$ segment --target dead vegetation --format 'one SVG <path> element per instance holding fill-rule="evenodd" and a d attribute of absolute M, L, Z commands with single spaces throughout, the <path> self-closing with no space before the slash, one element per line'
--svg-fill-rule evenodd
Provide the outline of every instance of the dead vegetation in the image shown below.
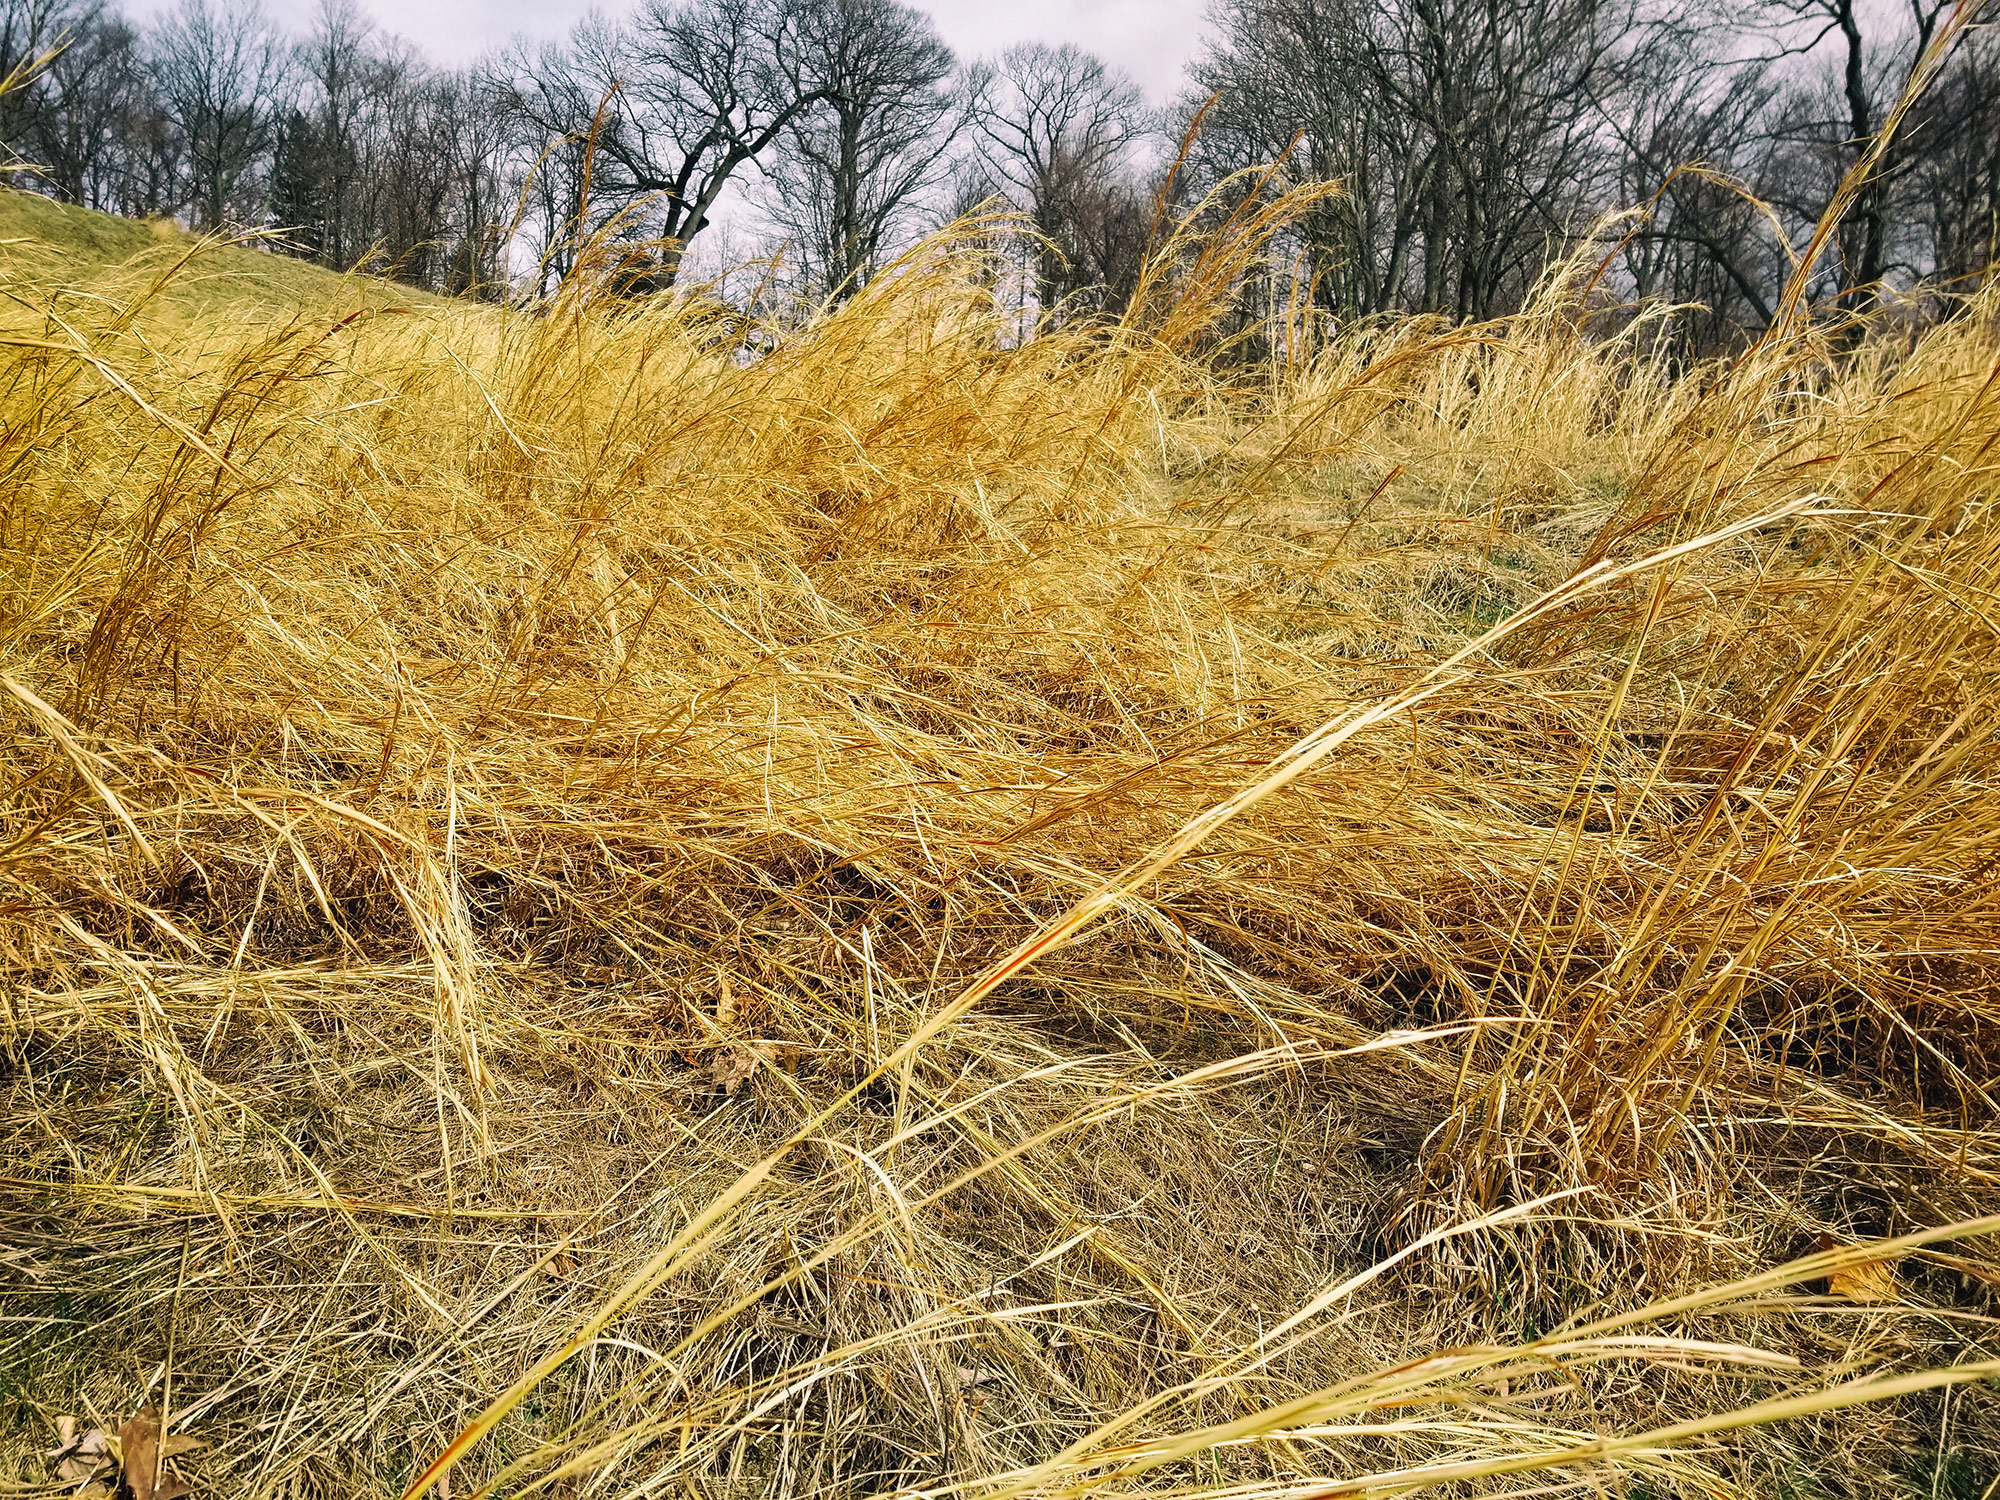
<path fill-rule="evenodd" d="M 0 855 L 6 1008 L 0 1438 L 10 1494 L 132 1482 L 131 1429 L 200 1494 L 825 1495 L 1580 1493 L 1979 1496 L 1995 1476 L 1990 1240 L 1870 1246 L 2000 1210 L 1991 1083 L 2000 1016 L 1994 733 L 2000 339 L 1990 298 L 1912 342 L 1832 347 L 1801 323 L 1728 367 L 1669 375 L 1643 320 L 1614 337 L 1587 319 L 1569 281 L 1505 325 L 1359 328 L 1252 389 L 1218 382 L 1200 344 L 1258 225 L 1156 288 L 1127 326 L 1005 345 L 974 244 L 947 236 L 753 362 L 699 303 L 567 294 L 537 315 L 458 305 L 209 313 L 188 339 L 165 261 L 69 281 L 17 270 L 0 408 L 0 670 L 7 708 Z"/>

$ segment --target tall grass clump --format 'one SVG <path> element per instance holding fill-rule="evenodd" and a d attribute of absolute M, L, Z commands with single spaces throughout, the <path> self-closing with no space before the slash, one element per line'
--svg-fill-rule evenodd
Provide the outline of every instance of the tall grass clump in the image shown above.
<path fill-rule="evenodd" d="M 1372 323 L 1312 343 L 1262 381 L 1230 374 L 1219 320 L 1275 218 L 1247 210 L 1209 240 L 1173 239 L 1125 320 L 1013 339 L 978 224 L 938 235 L 838 308 L 767 327 L 699 294 L 627 297 L 588 267 L 536 310 L 395 300 L 338 282 L 299 311 L 218 298 L 199 252 L 164 247 L 88 277 L 17 258 L 0 331 L 0 940 L 6 959 L 0 1458 L 16 1491 L 54 1484 L 65 1430 L 116 1430 L 136 1410 L 207 1445 L 166 1462 L 213 1494 L 972 1495 L 1535 1493 L 1976 1495 L 1993 1477 L 1992 1325 L 2000 802 L 1994 767 L 2000 309 L 1987 294 L 1921 335 L 1827 336 L 1802 317 L 1729 365 L 1676 370 L 1656 311 L 1612 326 L 1573 267 L 1517 318 L 1474 328 Z"/>

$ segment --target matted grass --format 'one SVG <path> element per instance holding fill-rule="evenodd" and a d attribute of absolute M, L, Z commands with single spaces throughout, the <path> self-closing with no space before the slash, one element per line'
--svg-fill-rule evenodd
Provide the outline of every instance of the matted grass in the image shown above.
<path fill-rule="evenodd" d="M 1731 367 L 1668 373 L 1644 320 L 1611 337 L 1560 277 L 1528 314 L 1491 327 L 1368 326 L 1261 380 L 1220 380 L 1200 349 L 1258 224 L 1157 282 L 1128 326 L 1006 344 L 976 234 L 949 235 L 747 363 L 731 318 L 695 298 L 619 302 L 581 280 L 538 314 L 446 303 L 189 316 L 158 267 L 14 265 L 8 290 L 47 317 L 0 340 L 0 667 L 8 716 L 0 869 L 7 1008 L 0 1457 L 16 1488 L 49 1484 L 60 1419 L 109 1430 L 142 1405 L 210 1446 L 172 1460 L 202 1492 L 247 1496 L 443 1491 L 564 1495 L 1549 1493 L 1978 1495 L 1993 1476 L 1991 1241 L 1839 1249 L 2000 1209 L 1990 1078 L 2000 1012 L 1994 734 L 2000 336 L 1990 298 L 1912 343 L 1777 335 Z"/>

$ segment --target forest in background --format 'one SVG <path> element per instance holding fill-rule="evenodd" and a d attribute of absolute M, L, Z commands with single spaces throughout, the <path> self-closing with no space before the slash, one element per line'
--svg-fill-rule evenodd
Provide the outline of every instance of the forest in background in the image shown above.
<path fill-rule="evenodd" d="M 1004 237 L 1024 310 L 1060 317 L 1115 315 L 1128 302 L 1161 217 L 1272 161 L 1280 170 L 1242 185 L 1268 197 L 1305 184 L 1340 185 L 1275 239 L 1265 275 L 1245 278 L 1238 318 L 1274 320 L 1300 298 L 1334 323 L 1392 311 L 1481 320 L 1519 310 L 1546 268 L 1600 237 L 1612 295 L 1688 306 L 1678 336 L 1702 350 L 1770 326 L 1799 244 L 1921 72 L 1934 73 L 1850 204 L 1810 289 L 1821 304 L 1863 314 L 1886 294 L 1927 316 L 1988 274 L 2000 224 L 2000 36 L 1975 24 L 1939 57 L 1947 0 L 1755 0 L 1217 0 L 1179 98 L 1151 106 L 1133 81 L 1079 48 L 1026 42 L 988 59 L 954 57 L 925 13 L 898 0 L 648 0 L 544 42 L 516 37 L 465 68 L 442 68 L 372 24 L 352 0 L 327 0 L 302 35 L 284 32 L 254 0 L 186 0 L 144 25 L 102 0 L 7 0 L 0 12 L 0 71 L 55 53 L 31 83 L 0 98 L 0 136 L 18 184 L 67 202 L 129 216 L 169 216 L 200 232 L 278 231 L 274 246 L 340 271 L 359 266 L 435 291 L 546 294 L 607 224 L 630 246 L 622 274 L 636 290 L 672 284 L 686 251 L 709 273 L 733 260 L 772 257 L 766 291 L 845 297 L 923 234 L 978 206 L 1004 203 L 1020 217 Z"/>

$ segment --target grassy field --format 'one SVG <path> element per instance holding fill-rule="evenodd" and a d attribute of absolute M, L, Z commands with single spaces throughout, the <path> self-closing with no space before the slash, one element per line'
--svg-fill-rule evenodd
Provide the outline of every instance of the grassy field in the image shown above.
<path fill-rule="evenodd" d="M 535 314 L 431 299 L 6 198 L 0 395 L 0 924 L 6 1013 L 0 1192 L 0 1494 L 191 1488 L 198 1496 L 1545 1495 L 1990 1498 L 2000 1477 L 2000 1189 L 2000 783 L 1996 778 L 2000 302 L 1918 333 L 1782 327 L 1735 362 L 1673 370 L 1655 321 L 1593 314 L 1586 264 L 1501 325 L 1366 325 L 1273 369 L 1218 363 L 1210 335 L 1261 226 L 1170 257 L 1124 326 L 1009 343 L 976 232 L 938 237 L 838 311 L 781 329 L 747 362 L 737 319 L 697 298 L 618 301 L 584 276 Z"/>

